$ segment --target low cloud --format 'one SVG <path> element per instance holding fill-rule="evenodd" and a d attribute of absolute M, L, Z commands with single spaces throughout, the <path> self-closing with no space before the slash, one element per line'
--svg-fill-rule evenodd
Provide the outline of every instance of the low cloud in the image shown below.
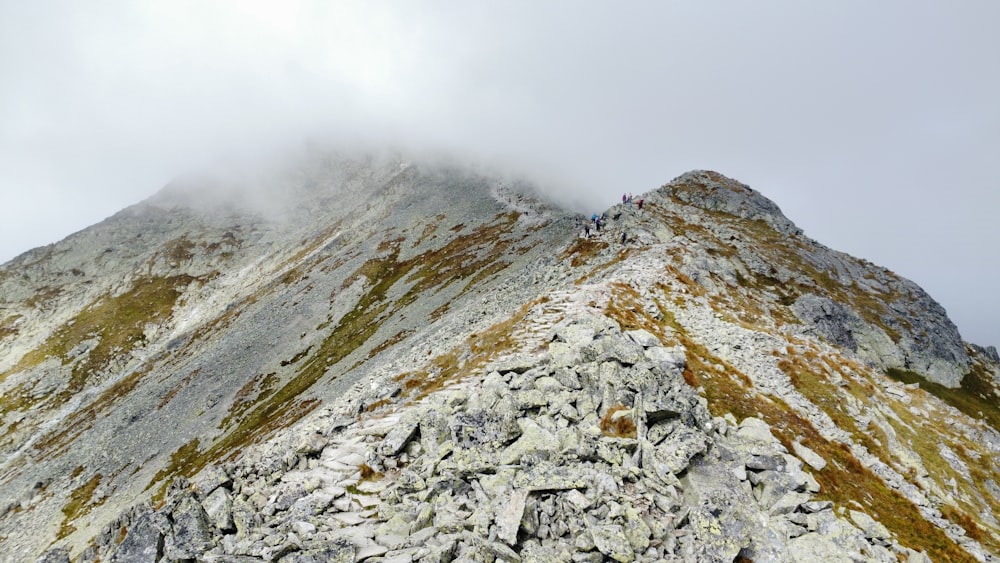
<path fill-rule="evenodd" d="M 1000 201 L 1000 173 L 993 161 L 1000 146 L 1000 74 L 994 60 L 1000 41 L 990 26 L 1000 17 L 1000 5 L 982 0 L 958 4 L 848 1 L 819 5 L 785 1 L 744 4 L 635 2 L 622 5 L 570 1 L 487 4 L 427 0 L 389 4 L 364 2 L 106 2 L 86 6 L 68 1 L 5 3 L 0 9 L 0 154 L 0 261 L 83 228 L 151 194 L 184 173 L 302 146 L 310 141 L 443 153 L 532 176 L 555 196 L 581 210 L 605 208 L 624 191 L 645 192 L 692 168 L 712 168 L 752 185 L 776 201 L 790 218 L 823 243 L 889 267 L 923 285 L 946 306 L 967 339 L 1000 345 L 999 311 L 980 280 L 997 279 L 994 244 L 1000 235 L 993 213 Z"/>

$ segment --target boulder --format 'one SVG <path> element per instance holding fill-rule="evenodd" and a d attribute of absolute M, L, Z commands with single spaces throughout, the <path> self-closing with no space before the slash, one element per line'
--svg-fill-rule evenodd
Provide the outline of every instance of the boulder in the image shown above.
<path fill-rule="evenodd" d="M 615 361 L 624 366 L 629 366 L 642 362 L 645 357 L 643 347 L 625 338 L 604 336 L 596 339 L 582 349 L 583 360 L 590 362 L 599 363 L 610 361 Z"/>
<path fill-rule="evenodd" d="M 558 438 L 554 435 L 541 427 L 531 419 L 524 418 L 517 421 L 520 431 L 520 437 L 502 452 L 496 462 L 503 464 L 510 464 L 517 463 L 525 454 L 540 452 L 551 454 L 559 451 L 560 445 Z"/>
<path fill-rule="evenodd" d="M 635 560 L 634 553 L 630 542 L 622 526 L 616 525 L 601 525 L 590 527 L 590 533 L 596 547 L 605 556 L 621 563 L 629 563 Z"/>
<path fill-rule="evenodd" d="M 648 347 L 644 352 L 645 357 L 663 370 L 668 373 L 681 373 L 686 366 L 686 356 L 683 349 L 679 348 L 667 348 L 659 346 Z"/>
<path fill-rule="evenodd" d="M 460 447 L 485 447 L 498 448 L 521 436 L 522 430 L 517 419 L 518 410 L 509 397 L 499 401 L 493 410 L 485 411 L 459 412 L 454 416 L 449 424 L 452 441 Z"/>
<path fill-rule="evenodd" d="M 151 512 L 147 512 L 138 517 L 129 527 L 123 540 L 113 551 L 110 559 L 111 563 L 156 563 L 161 560 L 164 554 L 164 536 L 161 529 L 169 524 L 163 521 L 162 517 Z"/>
<path fill-rule="evenodd" d="M 707 447 L 707 442 L 704 434 L 693 430 L 683 425 L 678 425 L 674 432 L 669 435 L 664 441 L 653 450 L 652 461 L 658 474 L 662 475 L 666 473 L 679 474 L 685 470 L 693 457 L 706 451 Z"/>
<path fill-rule="evenodd" d="M 704 460 L 692 464 L 681 479 L 688 512 L 689 528 L 692 532 L 697 545 L 695 556 L 698 560 L 733 561 L 742 549 L 749 545 L 754 528 L 753 508 L 756 504 L 746 489 L 724 463 L 710 463 Z"/>
<path fill-rule="evenodd" d="M 740 424 L 736 432 L 737 437 L 749 441 L 756 441 L 766 443 L 778 443 L 777 438 L 771 433 L 770 426 L 764 421 L 754 417 L 746 417 Z"/>
<path fill-rule="evenodd" d="M 809 448 L 798 442 L 793 442 L 792 447 L 793 451 L 799 458 L 813 469 L 820 472 L 826 465 L 826 461 L 818 454 Z"/>
<path fill-rule="evenodd" d="M 634 342 L 646 348 L 663 346 L 662 344 L 656 336 L 644 329 L 637 329 L 633 330 L 625 331 L 625 335 L 629 337 Z"/>
<path fill-rule="evenodd" d="M 523 516 L 528 493 L 527 489 L 516 489 L 510 494 L 509 498 L 504 499 L 498 506 L 498 513 L 495 520 L 497 527 L 497 537 L 509 545 L 514 545 L 517 540 L 517 533 Z"/>
<path fill-rule="evenodd" d="M 202 505 L 211 523 L 220 530 L 224 531 L 235 531 L 236 529 L 232 513 L 233 508 L 231 496 L 226 488 L 218 487 L 202 501 Z"/>
<path fill-rule="evenodd" d="M 891 535 L 884 525 L 876 521 L 869 515 L 860 511 L 850 510 L 849 513 L 850 520 L 869 538 L 879 540 L 887 540 L 891 538 Z"/>
<path fill-rule="evenodd" d="M 415 435 L 419 427 L 419 421 L 413 417 L 403 417 L 384 438 L 381 445 L 380 452 L 386 456 L 393 456 L 399 453 Z"/>
<path fill-rule="evenodd" d="M 830 533 L 809 532 L 792 539 L 788 543 L 787 551 L 789 558 L 793 561 L 818 561 L 838 563 L 851 563 L 868 560 L 862 553 L 862 548 L 867 544 L 848 531 L 839 527 Z"/>
<path fill-rule="evenodd" d="M 164 552 L 167 557 L 175 559 L 195 559 L 213 547 L 213 528 L 208 516 L 203 507 L 193 496 L 187 495 L 180 500 L 171 512 L 172 525 L 171 532 L 167 537 L 164 546 Z"/>

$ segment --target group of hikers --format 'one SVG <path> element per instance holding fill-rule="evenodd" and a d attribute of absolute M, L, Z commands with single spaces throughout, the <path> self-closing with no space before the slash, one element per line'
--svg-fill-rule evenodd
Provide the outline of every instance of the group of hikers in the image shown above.
<path fill-rule="evenodd" d="M 583 237 L 590 238 L 592 231 L 598 234 L 606 227 L 607 217 L 607 212 L 599 214 L 593 213 L 589 220 L 583 220 Z M 632 208 L 634 202 L 638 209 L 642 209 L 644 201 L 642 198 L 635 199 L 631 193 L 622 193 L 622 204 Z M 620 236 L 620 242 L 624 245 L 628 240 L 627 233 L 622 229 Z M 614 216 L 617 220 L 618 215 Z"/>
<path fill-rule="evenodd" d="M 627 194 L 623 193 L 622 198 L 622 203 L 626 204 L 630 207 L 632 207 L 633 199 L 633 194 L 629 191 Z M 642 198 L 636 200 L 637 207 L 641 210 L 643 206 L 644 201 Z"/>

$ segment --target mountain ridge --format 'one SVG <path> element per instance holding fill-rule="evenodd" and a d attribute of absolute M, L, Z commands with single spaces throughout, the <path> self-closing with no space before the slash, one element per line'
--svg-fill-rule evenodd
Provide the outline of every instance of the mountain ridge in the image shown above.
<path fill-rule="evenodd" d="M 611 342 L 643 340 L 641 356 L 605 359 L 627 370 L 649 354 L 707 404 L 692 427 L 706 447 L 683 462 L 714 459 L 727 436 L 704 429 L 729 417 L 758 418 L 778 436 L 768 456 L 797 456 L 794 444 L 809 444 L 833 463 L 857 463 L 916 506 L 911 513 L 940 529 L 969 558 L 992 561 L 997 550 L 972 537 L 995 529 L 997 430 L 884 375 L 919 373 L 921 384 L 969 400 L 962 383 L 974 379 L 981 393 L 994 392 L 999 372 L 988 350 L 965 344 L 942 308 L 911 281 L 813 242 L 760 193 L 711 171 L 691 171 L 635 202 L 611 207 L 603 232 L 581 238 L 580 218 L 523 192 L 528 186 L 458 170 L 375 158 L 315 161 L 285 177 L 288 206 L 248 213 L 219 202 L 200 216 L 184 186 L 176 186 L 62 243 L 24 254 L 1 269 L 0 387 L 4 393 L 4 460 L 0 480 L 18 492 L 0 512 L 1 541 L 25 559 L 63 542 L 76 559 L 86 562 L 139 539 L 108 541 L 108 526 L 138 499 L 157 499 L 168 520 L 147 535 L 177 543 L 177 522 L 196 511 L 179 483 L 227 467 L 229 482 L 242 452 L 301 437 L 300 427 L 338 411 L 344 416 L 405 416 L 413 398 L 446 396 L 462 381 L 482 380 L 524 341 L 533 340 L 534 366 L 551 365 L 557 343 L 581 349 L 560 361 L 578 372 L 605 345 L 578 335 L 547 337 L 563 299 L 574 315 L 597 314 Z M 284 553 L 256 551 L 249 531 L 223 527 L 204 531 L 203 553 L 252 556 L 294 561 L 318 547 L 304 540 Z M 908 434 L 922 416 L 893 409 L 907 399 L 920 412 L 946 412 L 970 439 L 949 435 L 932 461 L 920 436 Z M 861 537 L 873 554 L 889 547 L 944 554 L 952 548 L 918 545 L 894 524 L 889 535 Z M 465 532 L 503 535 L 508 549 L 532 550 L 516 522 L 500 519 Z M 742 536 L 711 557 L 775 553 L 780 542 L 765 546 L 758 537 Z M 658 414 L 644 421 L 629 391 L 621 404 L 634 424 L 655 428 Z M 814 470 L 822 494 L 850 496 L 825 470 Z M 577 418 L 583 434 L 618 406 L 602 399 L 590 419 Z M 15 532 L 28 522 L 47 530 L 45 546 Z M 200 490 L 197 505 L 211 494 L 239 498 L 231 482 L 225 489 Z M 463 535 L 450 547 L 456 554 L 482 545 Z M 889 518 L 857 497 L 852 510 Z M 364 454 L 376 472 L 398 453 L 373 457 Z M 698 545 L 675 541 L 674 549 L 710 549 L 697 530 Z M 799 432 L 773 429 L 779 420 L 797 420 Z M 161 547 L 154 555 L 182 558 L 178 549 Z M 519 369 L 496 372 L 512 386 Z M 513 406 L 518 421 L 539 414 Z M 321 432 L 329 441 L 350 425 Z M 589 544 L 581 553 L 613 555 Z M 761 406 L 749 406 L 739 395 L 754 396 Z M 83 445 L 105 444 L 99 456 Z"/>

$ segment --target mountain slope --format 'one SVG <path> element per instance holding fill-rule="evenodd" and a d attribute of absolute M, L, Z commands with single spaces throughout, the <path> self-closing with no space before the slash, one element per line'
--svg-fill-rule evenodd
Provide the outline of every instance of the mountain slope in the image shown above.
<path fill-rule="evenodd" d="M 248 207 L 246 190 L 205 198 L 197 182 L 176 186 L 58 244 L 26 254 L 0 269 L 0 381 L 3 433 L 1 551 L 17 562 L 60 544 L 87 562 L 144 549 L 175 559 L 227 554 L 276 560 L 328 560 L 337 544 L 355 559 L 389 547 L 355 529 L 437 537 L 437 547 L 419 554 L 404 541 L 393 546 L 403 557 L 560 558 L 576 551 L 590 557 L 772 558 L 816 549 L 877 559 L 925 551 L 934 559 L 993 559 L 1000 499 L 996 402 L 998 367 L 990 352 L 964 343 L 941 307 L 909 280 L 810 241 L 761 194 L 713 172 L 690 172 L 633 204 L 611 207 L 602 233 L 580 239 L 578 219 L 496 179 L 457 169 L 409 164 L 392 158 L 310 158 L 263 181 L 283 201 Z M 418 514 L 433 507 L 433 526 L 386 528 L 395 514 Z M 289 516 L 296 500 L 332 497 L 297 520 Z M 547 463 L 563 469 L 553 485 L 533 489 Z M 414 477 L 454 491 L 442 497 L 411 488 Z M 203 514 L 222 498 L 221 520 L 208 525 Z M 628 549 L 615 543 L 637 516 L 646 527 L 627 533 Z M 123 511 L 146 498 L 157 507 Z"/>

